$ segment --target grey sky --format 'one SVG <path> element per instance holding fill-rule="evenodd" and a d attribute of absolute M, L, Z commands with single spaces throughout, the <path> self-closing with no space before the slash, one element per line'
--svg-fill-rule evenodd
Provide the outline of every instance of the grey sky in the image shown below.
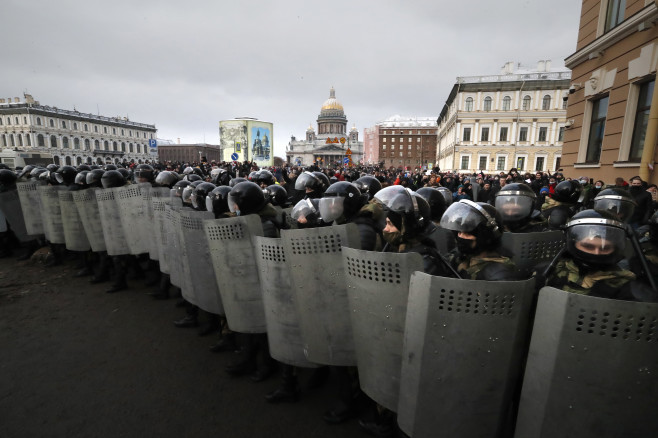
<path fill-rule="evenodd" d="M 576 0 L 366 1 L 358 0 L 308 1 L 172 1 L 168 0 L 58 1 L 3 0 L 0 8 L 3 18 L 0 30 L 2 53 L 0 97 L 21 96 L 25 90 L 42 103 L 62 108 L 113 116 L 129 116 L 132 121 L 156 124 L 159 138 L 218 144 L 218 121 L 245 115 L 274 123 L 275 154 L 282 157 L 291 134 L 302 138 L 310 122 L 317 129 L 315 120 L 333 85 L 347 115 L 349 127 L 356 123 L 362 139 L 363 129 L 394 114 L 437 117 L 457 76 L 496 74 L 507 60 L 531 66 L 541 59 L 552 59 L 554 67 L 563 65 L 563 59 L 575 51 L 581 3 Z"/>

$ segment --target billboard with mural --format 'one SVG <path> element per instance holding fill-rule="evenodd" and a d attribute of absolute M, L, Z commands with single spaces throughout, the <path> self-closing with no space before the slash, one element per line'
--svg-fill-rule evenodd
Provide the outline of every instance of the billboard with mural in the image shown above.
<path fill-rule="evenodd" d="M 224 161 L 253 161 L 260 167 L 269 166 L 273 165 L 273 123 L 259 121 L 255 119 L 235 119 L 233 120 L 220 121 L 220 147 L 222 150 L 222 157 Z"/>

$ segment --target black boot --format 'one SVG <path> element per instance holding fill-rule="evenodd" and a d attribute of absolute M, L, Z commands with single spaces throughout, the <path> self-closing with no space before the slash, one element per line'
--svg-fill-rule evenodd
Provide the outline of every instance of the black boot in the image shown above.
<path fill-rule="evenodd" d="M 209 335 L 213 333 L 218 333 L 220 330 L 220 319 L 219 315 L 213 314 L 207 312 L 203 312 L 208 316 L 207 323 L 203 325 L 200 329 L 198 333 L 199 336 L 205 336 Z"/>
<path fill-rule="evenodd" d="M 235 333 L 230 332 L 228 333 L 224 333 L 218 343 L 210 347 L 210 351 L 217 353 L 227 351 L 237 351 L 237 346 L 235 340 Z"/>
<path fill-rule="evenodd" d="M 257 369 L 256 350 L 255 339 L 253 334 L 240 334 L 239 340 L 241 344 L 241 348 L 238 354 L 238 361 L 228 365 L 225 369 L 226 372 L 232 375 L 237 376 L 253 373 Z"/>
<path fill-rule="evenodd" d="M 282 381 L 279 387 L 265 396 L 266 401 L 270 403 L 280 403 L 284 402 L 291 403 L 298 401 L 300 392 L 294 367 L 290 365 L 284 364 L 282 371 Z"/>

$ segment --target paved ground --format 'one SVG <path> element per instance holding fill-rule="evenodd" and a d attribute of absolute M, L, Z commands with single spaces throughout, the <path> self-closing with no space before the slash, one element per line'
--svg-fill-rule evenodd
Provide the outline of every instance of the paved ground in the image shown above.
<path fill-rule="evenodd" d="M 339 425 L 328 425 L 320 418 L 334 399 L 332 381 L 319 391 L 304 393 L 301 403 L 281 405 L 267 405 L 262 396 L 277 386 L 278 376 L 261 383 L 253 383 L 247 378 L 231 378 L 222 369 L 234 359 L 233 353 L 213 354 L 207 348 L 217 339 L 198 336 L 195 329 L 177 329 L 171 322 L 184 316 L 184 310 L 174 307 L 174 300 L 157 301 L 146 295 L 147 290 L 136 281 L 130 281 L 132 289 L 114 294 L 103 293 L 108 284 L 90 285 L 87 279 L 73 278 L 73 262 L 54 268 L 45 268 L 39 263 L 19 262 L 14 258 L 0 259 L 0 437 L 212 437 L 364 437 L 355 421 Z"/>

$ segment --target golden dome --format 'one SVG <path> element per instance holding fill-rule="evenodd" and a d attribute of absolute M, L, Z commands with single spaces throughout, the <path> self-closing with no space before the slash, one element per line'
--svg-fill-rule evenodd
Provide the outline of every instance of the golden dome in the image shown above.
<path fill-rule="evenodd" d="M 321 109 L 322 110 L 338 110 L 343 111 L 344 109 L 342 105 L 335 97 L 335 91 L 333 87 L 330 90 L 330 97 L 324 103 Z"/>

